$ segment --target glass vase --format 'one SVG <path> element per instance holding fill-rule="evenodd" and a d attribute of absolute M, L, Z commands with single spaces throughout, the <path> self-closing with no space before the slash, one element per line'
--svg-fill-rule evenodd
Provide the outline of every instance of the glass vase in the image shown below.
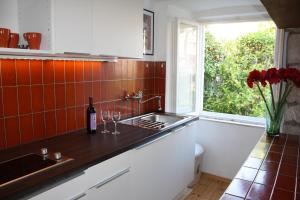
<path fill-rule="evenodd" d="M 278 136 L 279 136 L 280 132 L 280 130 L 282 122 L 284 110 L 284 106 L 282 106 L 282 107 L 275 115 L 272 119 L 268 113 L 267 111 L 265 116 L 266 122 L 266 132 L 268 136 L 273 136 L 271 137 Z M 271 112 L 273 112 L 272 110 Z"/>

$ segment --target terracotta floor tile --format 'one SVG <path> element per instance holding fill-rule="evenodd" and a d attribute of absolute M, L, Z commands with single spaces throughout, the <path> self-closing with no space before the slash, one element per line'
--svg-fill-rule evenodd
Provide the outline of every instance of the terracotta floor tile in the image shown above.
<path fill-rule="evenodd" d="M 270 152 L 267 154 L 266 161 L 279 162 L 281 158 L 281 154 L 279 153 Z"/>
<path fill-rule="evenodd" d="M 295 191 L 295 183 L 296 179 L 295 177 L 291 177 L 282 175 L 278 175 L 275 187 L 276 188 L 282 189 L 290 191 Z"/>
<path fill-rule="evenodd" d="M 284 151 L 284 155 L 292 155 L 297 156 L 298 154 L 298 147 L 286 147 Z"/>
<path fill-rule="evenodd" d="M 282 163 L 283 163 L 291 165 L 297 165 L 297 156 L 289 155 L 283 155 Z"/>
<path fill-rule="evenodd" d="M 285 146 L 280 145 L 272 144 L 270 150 L 270 152 L 282 153 L 283 151 L 283 147 Z"/>
<path fill-rule="evenodd" d="M 296 193 L 296 200 L 300 200 L 300 193 Z"/>
<path fill-rule="evenodd" d="M 219 199 L 222 200 L 242 200 L 243 198 L 238 197 L 227 194 L 225 194 Z"/>
<path fill-rule="evenodd" d="M 246 199 L 253 200 L 269 200 L 271 193 L 272 189 L 273 188 L 268 186 L 255 183 L 251 185 L 251 187 Z"/>
<path fill-rule="evenodd" d="M 249 191 L 251 184 L 251 182 L 243 180 L 237 179 L 233 179 L 233 180 L 229 186 L 226 191 L 226 193 L 231 195 L 240 197 L 245 198 L 248 191 Z"/>
<path fill-rule="evenodd" d="M 241 167 L 235 178 L 241 179 L 243 180 L 252 181 L 254 180 L 256 175 L 258 171 L 259 170 L 251 168 L 245 167 Z"/>
<path fill-rule="evenodd" d="M 263 135 L 260 139 L 261 142 L 270 143 L 272 142 L 273 138 L 266 135 Z"/>
<path fill-rule="evenodd" d="M 283 163 L 282 163 L 279 170 L 279 174 L 282 174 L 283 175 L 295 177 L 296 176 L 296 172 L 297 168 L 296 165 L 290 165 Z"/>
<path fill-rule="evenodd" d="M 259 168 L 262 163 L 262 159 L 257 158 L 253 157 L 248 157 L 248 158 L 244 164 L 245 167 L 248 167 L 252 168 L 259 169 Z"/>
<path fill-rule="evenodd" d="M 274 144 L 280 145 L 284 145 L 286 141 L 286 137 L 282 136 L 281 136 L 277 138 L 274 138 L 273 143 Z"/>
<path fill-rule="evenodd" d="M 275 188 L 273 192 L 273 194 L 271 200 L 293 200 L 294 198 L 294 192 L 287 191 Z"/>
<path fill-rule="evenodd" d="M 260 169 L 263 170 L 270 172 L 277 172 L 279 167 L 279 163 L 277 162 L 272 162 L 264 161 Z"/>
<path fill-rule="evenodd" d="M 261 184 L 272 186 L 274 185 L 275 180 L 276 176 L 276 172 L 269 172 L 261 170 L 259 170 L 257 175 L 255 179 L 255 182 Z"/>

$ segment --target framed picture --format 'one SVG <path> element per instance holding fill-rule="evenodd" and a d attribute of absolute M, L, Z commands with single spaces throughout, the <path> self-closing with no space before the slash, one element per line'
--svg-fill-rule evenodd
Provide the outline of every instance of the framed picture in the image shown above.
<path fill-rule="evenodd" d="M 144 48 L 144 55 L 154 55 L 154 12 L 144 9 L 143 18 L 143 30 Z"/>

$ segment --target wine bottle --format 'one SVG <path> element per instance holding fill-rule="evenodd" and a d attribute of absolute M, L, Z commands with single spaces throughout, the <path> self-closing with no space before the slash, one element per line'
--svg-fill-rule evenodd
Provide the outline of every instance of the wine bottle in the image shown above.
<path fill-rule="evenodd" d="M 91 97 L 89 97 L 89 105 L 87 109 L 87 130 L 89 134 L 95 134 L 96 132 L 97 125 L 96 116 L 96 111 L 93 105 L 93 98 Z"/>

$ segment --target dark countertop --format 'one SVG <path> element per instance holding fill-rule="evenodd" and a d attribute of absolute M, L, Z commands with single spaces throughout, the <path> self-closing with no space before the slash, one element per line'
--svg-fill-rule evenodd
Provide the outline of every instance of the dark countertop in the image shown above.
<path fill-rule="evenodd" d="M 221 198 L 221 200 L 257 199 L 264 200 L 290 200 L 299 199 L 300 195 L 300 175 L 298 166 L 299 160 L 299 153 L 300 141 L 299 143 L 300 136 L 285 134 L 280 134 L 280 137 L 269 137 L 265 135 L 262 136 L 250 155 Z"/>
<path fill-rule="evenodd" d="M 0 162 L 15 158 L 16 157 L 31 153 L 40 153 L 40 149 L 44 147 L 48 148 L 48 153 L 60 152 L 64 155 L 74 160 L 32 175 L 4 186 L 0 187 L 0 198 L 8 199 L 9 198 L 14 199 L 37 191 L 60 180 L 64 177 L 75 173 L 79 173 L 89 167 L 96 164 L 113 157 L 126 151 L 148 142 L 169 132 L 172 129 L 168 129 L 163 131 L 146 129 L 123 124 L 118 124 L 118 130 L 122 133 L 118 135 L 106 134 L 101 134 L 102 126 L 98 127 L 97 134 L 87 134 L 86 130 L 82 130 L 67 134 L 39 141 L 0 151 Z M 198 117 L 193 117 L 188 121 L 178 126 L 180 126 L 198 119 Z M 113 130 L 113 124 L 109 123 L 108 128 L 109 130 Z"/>

